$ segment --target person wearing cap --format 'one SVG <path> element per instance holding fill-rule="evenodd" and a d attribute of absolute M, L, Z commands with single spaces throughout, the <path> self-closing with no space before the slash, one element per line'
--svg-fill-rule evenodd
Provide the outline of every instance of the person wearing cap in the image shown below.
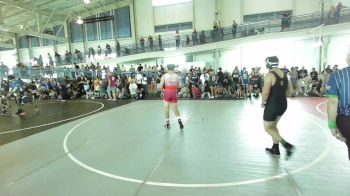
<path fill-rule="evenodd" d="M 341 141 L 346 143 L 348 150 L 349 161 L 350 159 L 350 90 L 349 92 L 350 86 L 350 46 L 349 48 L 346 60 L 348 65 L 348 67 L 342 69 L 336 72 L 332 73 L 329 79 L 327 87 L 327 95 L 328 99 L 327 106 L 328 126 L 331 131 L 332 135 Z"/>
<path fill-rule="evenodd" d="M 277 124 L 284 113 L 287 109 L 287 96 L 290 97 L 292 88 L 291 84 L 288 80 L 287 76 L 282 70 L 278 68 L 279 61 L 276 56 L 266 58 L 266 67 L 269 69 L 269 73 L 266 74 L 264 81 L 264 85 L 262 95 L 262 101 L 261 105 L 264 110 L 263 121 L 264 119 L 264 128 L 267 133 L 272 137 L 273 143 L 272 148 L 266 148 L 266 151 L 274 155 L 280 156 L 279 146 L 280 142 L 286 150 L 286 159 L 288 159 L 292 154 L 294 150 L 294 146 L 286 141 L 285 139 L 280 136 Z"/>
<path fill-rule="evenodd" d="M 171 105 L 173 107 L 172 108 L 174 112 L 180 126 L 180 130 L 181 129 L 185 128 L 181 120 L 180 114 L 177 103 L 178 101 L 177 93 L 177 89 L 180 87 L 179 82 L 179 76 L 174 72 L 175 66 L 176 68 L 175 64 L 168 64 L 167 66 L 168 72 L 161 77 L 160 85 L 164 92 L 164 104 L 165 116 L 166 122 L 164 126 L 167 128 L 170 128 L 170 123 L 169 116 L 170 118 L 169 110 Z"/>

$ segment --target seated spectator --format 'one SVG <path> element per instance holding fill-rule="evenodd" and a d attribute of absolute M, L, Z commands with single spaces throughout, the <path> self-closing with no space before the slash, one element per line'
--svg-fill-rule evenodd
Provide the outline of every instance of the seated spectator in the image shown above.
<path fill-rule="evenodd" d="M 199 89 L 197 84 L 193 84 L 192 87 L 192 92 L 193 98 L 195 98 L 196 99 L 201 97 L 201 93 Z"/>
<path fill-rule="evenodd" d="M 137 90 L 137 94 L 136 98 L 137 100 L 141 100 L 145 99 L 145 92 L 144 88 L 140 87 L 142 88 L 138 88 Z"/>
<path fill-rule="evenodd" d="M 307 95 L 310 96 L 316 97 L 320 97 L 321 95 L 317 88 L 317 84 L 313 84 L 311 88 L 310 89 L 309 91 L 308 89 Z"/>
<path fill-rule="evenodd" d="M 184 98 L 190 98 L 190 92 L 188 86 L 184 85 L 186 86 L 183 86 L 178 94 L 179 97 Z"/>
<path fill-rule="evenodd" d="M 136 98 L 137 96 L 137 91 L 138 87 L 133 78 L 132 80 L 131 78 L 129 86 L 129 90 L 131 98 Z"/>

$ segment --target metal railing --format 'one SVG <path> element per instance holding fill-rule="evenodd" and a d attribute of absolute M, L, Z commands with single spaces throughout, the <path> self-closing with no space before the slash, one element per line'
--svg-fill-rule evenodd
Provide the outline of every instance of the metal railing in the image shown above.
<path fill-rule="evenodd" d="M 198 43 L 194 43 L 192 39 L 192 34 L 184 33 L 180 34 L 180 43 L 179 48 L 183 48 L 229 40 L 269 33 L 281 32 L 281 19 L 277 19 L 273 20 L 269 20 L 252 23 L 248 23 L 240 25 L 237 28 L 236 34 L 234 35 L 231 27 L 220 28 L 216 30 L 197 31 Z M 76 75 L 76 71 L 60 66 L 61 65 L 77 63 L 84 63 L 93 61 L 92 55 L 81 53 L 80 58 L 74 53 L 69 57 L 65 57 L 64 55 L 60 58 L 53 57 L 55 60 L 56 68 L 50 68 L 51 71 L 47 70 L 44 68 L 38 69 L 30 67 L 25 69 L 17 68 L 13 68 L 11 73 L 12 73 L 16 76 L 23 78 L 31 78 L 45 74 L 52 73 L 57 75 L 57 77 L 66 76 L 72 76 Z M 120 51 L 117 51 L 116 47 L 111 47 L 111 52 L 103 49 L 100 57 L 96 51 L 95 57 L 102 60 L 106 58 L 112 58 L 150 52 L 162 51 L 171 48 L 176 48 L 175 36 L 170 38 L 163 39 L 160 46 L 158 39 L 153 39 L 153 47 L 150 47 L 149 42 L 145 41 L 145 45 L 143 49 L 139 43 L 137 43 L 126 45 L 122 45 Z M 293 31 L 303 29 L 319 27 L 321 24 L 326 25 L 331 25 L 335 24 L 333 17 L 329 17 L 327 12 L 317 12 L 313 13 L 291 17 L 291 22 L 290 27 L 285 31 Z M 347 8 L 342 10 L 340 18 L 337 24 L 340 23 L 350 22 L 350 9 Z M 10 73 L 10 71 L 0 67 L 0 76 L 3 77 Z M 186 44 L 186 38 L 187 34 L 190 38 L 190 42 Z M 199 36 L 203 33 L 202 38 Z M 90 71 L 93 76 L 92 69 Z"/>

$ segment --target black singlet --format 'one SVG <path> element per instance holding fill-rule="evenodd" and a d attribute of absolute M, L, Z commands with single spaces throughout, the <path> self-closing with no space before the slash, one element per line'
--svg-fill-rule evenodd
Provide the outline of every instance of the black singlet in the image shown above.
<path fill-rule="evenodd" d="M 275 72 L 271 71 L 271 73 L 275 76 L 276 80 L 275 84 L 271 87 L 270 93 L 265 106 L 264 115 L 263 117 L 264 121 L 275 121 L 278 116 L 282 116 L 286 110 L 287 108 L 287 101 L 286 92 L 288 85 L 288 79 L 285 73 L 282 79 Z"/>

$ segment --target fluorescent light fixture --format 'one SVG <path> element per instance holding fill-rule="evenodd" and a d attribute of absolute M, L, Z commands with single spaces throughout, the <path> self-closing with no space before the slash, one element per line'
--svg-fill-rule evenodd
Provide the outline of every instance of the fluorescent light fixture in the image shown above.
<path fill-rule="evenodd" d="M 0 31 L 10 31 L 8 29 L 4 28 L 0 28 Z"/>
<path fill-rule="evenodd" d="M 154 6 L 162 6 L 174 4 L 189 2 L 193 1 L 191 0 L 152 0 L 153 7 Z"/>
<path fill-rule="evenodd" d="M 83 22 L 82 17 L 79 16 L 76 22 L 78 24 L 83 24 Z"/>
<path fill-rule="evenodd" d="M 90 4 L 91 1 L 89 0 L 84 0 L 82 1 L 86 4 Z"/>

